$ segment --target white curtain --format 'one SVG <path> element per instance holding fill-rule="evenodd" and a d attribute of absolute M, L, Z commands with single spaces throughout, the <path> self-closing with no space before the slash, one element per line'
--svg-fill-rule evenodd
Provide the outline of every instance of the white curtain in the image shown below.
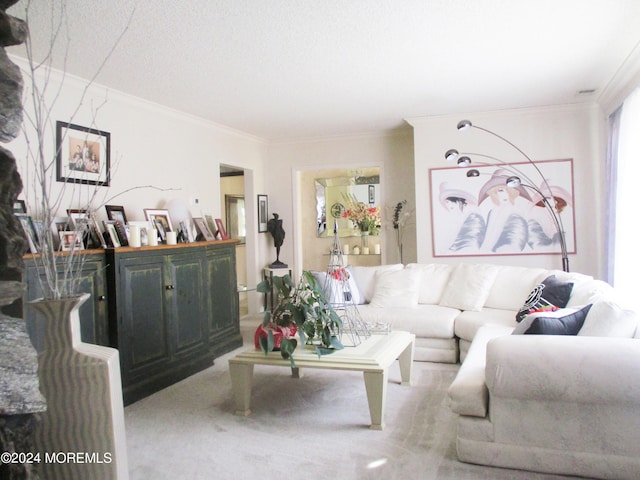
<path fill-rule="evenodd" d="M 613 240 L 614 249 L 613 270 L 613 284 L 627 306 L 633 306 L 637 297 L 638 272 L 640 268 L 640 210 L 639 206 L 640 178 L 640 88 L 634 91 L 624 102 L 620 116 L 616 166 L 615 187 L 615 220 Z"/>

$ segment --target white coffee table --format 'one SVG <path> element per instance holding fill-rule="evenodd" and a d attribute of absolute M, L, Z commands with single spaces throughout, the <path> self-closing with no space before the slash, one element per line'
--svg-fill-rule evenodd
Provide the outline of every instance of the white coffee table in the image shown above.
<path fill-rule="evenodd" d="M 371 429 L 382 430 L 384 426 L 384 415 L 386 396 L 388 369 L 397 359 L 399 362 L 402 385 L 411 385 L 411 380 L 414 351 L 415 335 L 408 332 L 393 331 L 386 335 L 373 335 L 356 347 L 350 347 L 319 358 L 315 351 L 299 346 L 293 354 L 297 368 L 293 372 L 294 376 L 299 376 L 299 368 L 318 368 L 322 369 L 359 371 L 363 372 L 371 419 Z M 230 375 L 236 406 L 236 414 L 246 416 L 250 414 L 250 400 L 254 365 L 265 365 L 290 367 L 290 361 L 282 358 L 280 352 L 271 352 L 266 356 L 261 350 L 252 348 L 242 352 L 229 360 Z"/>

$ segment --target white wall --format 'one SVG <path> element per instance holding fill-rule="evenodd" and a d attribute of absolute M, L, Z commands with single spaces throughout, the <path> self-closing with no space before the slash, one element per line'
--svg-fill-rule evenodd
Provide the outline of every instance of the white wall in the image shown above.
<path fill-rule="evenodd" d="M 487 112 L 481 112 L 432 117 L 419 117 L 407 119 L 414 128 L 415 146 L 415 177 L 418 261 L 452 263 L 462 260 L 562 269 L 560 255 L 536 255 L 461 257 L 433 257 L 431 231 L 429 169 L 451 166 L 444 160 L 444 153 L 450 148 L 455 148 L 461 152 L 477 152 L 493 156 L 506 161 L 523 161 L 522 157 L 505 143 L 483 132 L 473 129 L 458 133 L 456 126 L 459 120 L 465 119 L 499 134 L 516 145 L 535 161 L 572 158 L 574 162 L 574 189 L 577 254 L 569 256 L 571 270 L 593 275 L 599 278 L 603 277 L 603 228 L 604 222 L 603 189 L 606 125 L 605 116 L 596 104 Z"/>
<path fill-rule="evenodd" d="M 268 163 L 265 167 L 267 192 L 269 196 L 269 213 L 277 212 L 284 221 L 286 236 L 281 252 L 280 259 L 289 265 L 297 275 L 306 266 L 302 263 L 302 236 L 315 236 L 315 228 L 305 232 L 301 227 L 303 217 L 315 216 L 315 211 L 298 211 L 300 192 L 296 192 L 298 172 L 309 170 L 355 169 L 359 167 L 381 167 L 381 181 L 383 225 L 382 233 L 383 259 L 384 263 L 394 263 L 399 261 L 395 246 L 395 235 L 391 226 L 391 212 L 396 203 L 405 198 L 413 209 L 413 134 L 408 128 L 400 132 L 386 134 L 353 136 L 285 143 L 271 144 L 268 148 Z M 415 260 L 415 236 L 411 225 L 407 231 L 405 249 L 405 262 Z M 271 236 L 267 234 L 271 256 L 276 258 Z"/>

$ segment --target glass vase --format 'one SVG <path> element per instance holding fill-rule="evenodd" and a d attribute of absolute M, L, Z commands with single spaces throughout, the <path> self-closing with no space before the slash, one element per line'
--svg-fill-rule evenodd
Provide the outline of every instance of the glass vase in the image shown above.
<path fill-rule="evenodd" d="M 361 232 L 361 250 L 363 254 L 368 254 L 369 252 L 369 238 L 370 234 L 367 230 L 366 232 Z"/>

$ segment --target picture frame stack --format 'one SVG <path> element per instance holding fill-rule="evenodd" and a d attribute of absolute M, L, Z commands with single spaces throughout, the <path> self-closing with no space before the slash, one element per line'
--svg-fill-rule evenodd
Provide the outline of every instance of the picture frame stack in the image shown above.
<path fill-rule="evenodd" d="M 207 213 L 203 213 L 202 217 L 195 217 L 187 221 L 183 220 L 179 224 L 179 228 L 175 231 L 169 210 L 161 209 L 143 208 L 146 221 L 128 221 L 124 206 L 120 205 L 105 205 L 107 220 L 98 221 L 96 213 L 83 209 L 66 209 L 67 217 L 53 217 L 50 227 L 58 252 L 103 248 L 117 248 L 129 246 L 129 229 L 133 224 L 139 227 L 140 235 L 140 246 L 155 246 L 159 243 L 167 243 L 167 232 L 178 232 L 178 243 L 187 243 L 199 241 L 208 241 L 225 240 L 229 238 L 223 220 Z M 35 220 L 28 214 L 25 200 L 19 199 L 13 204 L 13 212 L 24 230 L 28 243 L 25 253 L 39 254 L 39 240 L 43 234 L 42 221 Z M 188 229 L 193 220 L 193 230 Z"/>

